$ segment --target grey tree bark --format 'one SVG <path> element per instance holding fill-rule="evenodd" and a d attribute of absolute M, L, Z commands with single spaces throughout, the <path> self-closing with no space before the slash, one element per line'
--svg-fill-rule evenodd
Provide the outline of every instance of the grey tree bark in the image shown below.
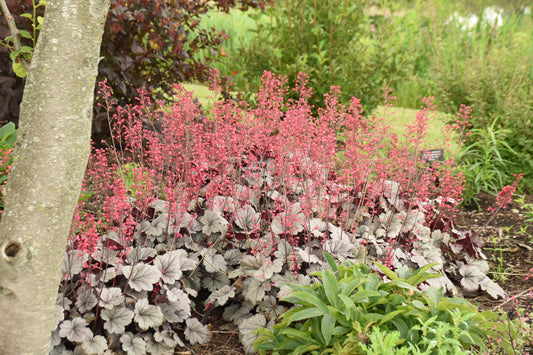
<path fill-rule="evenodd" d="M 62 265 L 73 214 L 80 190 L 90 150 L 91 117 L 95 82 L 102 36 L 110 0 L 48 0 L 43 27 L 36 46 L 24 92 L 19 124 L 19 137 L 15 151 L 13 163 L 6 188 L 5 207 L 0 226 L 0 353 L 8 355 L 49 353 L 51 329 Z"/>

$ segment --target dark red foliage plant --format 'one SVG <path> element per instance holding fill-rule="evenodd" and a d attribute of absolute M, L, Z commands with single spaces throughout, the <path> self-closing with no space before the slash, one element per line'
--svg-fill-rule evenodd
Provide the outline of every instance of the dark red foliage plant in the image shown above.
<path fill-rule="evenodd" d="M 133 102 L 138 88 L 145 87 L 151 94 L 156 91 L 170 93 L 173 83 L 194 80 L 205 81 L 208 77 L 210 61 L 221 55 L 218 49 L 226 36 L 225 32 L 212 28 L 207 30 L 198 28 L 202 15 L 215 8 L 222 11 L 228 11 L 232 7 L 238 6 L 243 9 L 265 7 L 265 1 L 256 0 L 112 0 L 103 38 L 101 51 L 102 59 L 99 66 L 99 80 L 106 79 L 116 98 L 121 102 Z M 17 79 L 11 68 L 11 61 L 8 57 L 13 48 L 0 46 L 0 84 L 4 104 L 0 105 L 0 120 L 18 122 L 18 108 L 22 95 L 23 80 Z M 13 15 L 18 28 L 33 33 L 31 20 L 20 15 L 33 13 L 33 0 L 6 0 L 7 5 Z M 5 18 L 0 15 L 0 42 L 5 43 L 6 37 L 10 35 Z M 206 48 L 211 50 L 212 58 L 202 62 L 198 59 L 197 52 Z M 22 45 L 32 46 L 32 39 L 22 38 Z M 36 15 L 42 17 L 44 8 L 40 7 Z M 95 131 L 101 130 L 100 122 L 96 122 Z"/>

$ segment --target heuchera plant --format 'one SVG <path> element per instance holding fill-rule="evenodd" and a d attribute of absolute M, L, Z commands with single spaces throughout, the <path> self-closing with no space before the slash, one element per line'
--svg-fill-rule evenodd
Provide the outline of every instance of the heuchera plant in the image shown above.
<path fill-rule="evenodd" d="M 285 79 L 266 72 L 255 109 L 229 101 L 218 102 L 209 114 L 200 111 L 192 96 L 177 84 L 172 103 L 157 103 L 158 111 L 146 93 L 140 90 L 138 105 L 116 106 L 108 86 L 102 82 L 100 96 L 112 122 L 112 146 L 92 151 L 84 189 L 95 194 L 78 206 L 65 259 L 64 276 L 59 292 L 53 336 L 53 354 L 69 351 L 99 354 L 113 351 L 128 354 L 171 354 L 177 345 L 208 342 L 210 335 L 203 312 L 207 304 L 224 308 L 224 318 L 237 326 L 245 349 L 252 353 L 258 327 L 270 327 L 287 306 L 279 301 L 293 291 L 286 283 L 310 284 L 316 279 L 312 272 L 326 268 L 323 251 L 329 252 L 336 261 L 353 260 L 375 269 L 374 260 L 393 270 L 428 266 L 443 277 L 428 279 L 418 286 L 426 289 L 432 284 L 454 294 L 481 289 L 498 298 L 504 295 L 503 290 L 485 275 L 488 269 L 478 236 L 454 229 L 453 216 L 462 194 L 463 176 L 455 173 L 453 159 L 427 166 L 419 154 L 433 105 L 429 99 L 403 137 L 395 136 L 382 117 L 363 118 L 359 101 L 353 98 L 348 108 L 338 103 L 339 90 L 333 86 L 316 118 L 306 102 L 313 90 L 306 85 L 308 76 L 301 74 L 294 90 L 300 99 L 286 101 Z M 219 91 L 217 75 L 213 75 L 214 89 Z"/>

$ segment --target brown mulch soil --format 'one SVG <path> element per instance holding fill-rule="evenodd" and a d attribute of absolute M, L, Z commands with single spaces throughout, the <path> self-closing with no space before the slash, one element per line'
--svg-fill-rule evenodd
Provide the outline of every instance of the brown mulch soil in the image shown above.
<path fill-rule="evenodd" d="M 524 211 L 518 203 L 514 202 L 510 206 L 501 210 L 493 221 L 480 234 L 485 243 L 484 251 L 493 273 L 490 277 L 500 284 L 509 296 L 507 299 L 494 299 L 487 294 L 481 292 L 464 296 L 482 310 L 490 310 L 495 311 L 501 309 L 513 317 L 517 309 L 523 308 L 533 315 L 533 223 L 525 230 L 526 225 Z M 222 319 L 222 311 L 215 309 L 211 318 L 212 340 L 207 344 L 177 349 L 174 355 L 240 355 L 245 353 L 239 339 L 238 329 L 232 328 Z M 481 229 L 490 216 L 489 207 L 496 205 L 494 196 L 487 194 L 483 194 L 479 196 L 479 209 L 463 209 L 459 212 L 455 221 L 456 228 L 460 230 L 469 230 L 476 232 Z M 533 195 L 526 197 L 525 203 L 533 203 Z M 501 266 L 498 273 L 498 265 L 502 258 Z"/>

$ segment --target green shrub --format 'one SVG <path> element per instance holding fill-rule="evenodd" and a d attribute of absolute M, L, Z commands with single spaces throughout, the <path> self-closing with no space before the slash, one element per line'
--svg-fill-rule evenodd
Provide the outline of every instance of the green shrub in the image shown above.
<path fill-rule="evenodd" d="M 407 73 L 411 59 L 410 54 L 404 50 L 412 35 L 408 31 L 392 32 L 393 17 L 377 16 L 372 18 L 364 12 L 369 1 L 330 0 L 326 1 L 304 0 L 306 1 L 278 1 L 266 12 L 271 21 L 257 20 L 256 38 L 249 45 L 242 48 L 238 56 L 232 58 L 235 68 L 243 72 L 246 79 L 260 77 L 265 69 L 288 77 L 289 86 L 293 86 L 300 72 L 304 72 L 310 75 L 310 84 L 315 90 L 310 100 L 316 109 L 323 106 L 323 95 L 329 92 L 331 86 L 341 86 L 343 93 L 342 101 L 346 103 L 353 96 L 360 99 L 366 113 L 371 113 L 381 98 L 382 89 L 392 84 Z M 237 85 L 240 90 L 253 91 L 259 87 L 260 81 L 244 82 L 237 80 Z M 291 93 L 292 98 L 297 98 L 295 93 Z"/>
<path fill-rule="evenodd" d="M 456 112 L 460 104 L 469 105 L 473 111 L 472 128 L 476 130 L 509 130 L 504 140 L 511 148 L 501 153 L 501 159 L 516 162 L 500 169 L 502 180 L 498 188 L 511 183 L 513 173 L 525 173 L 521 187 L 533 186 L 533 40 L 533 22 L 531 16 L 521 15 L 504 16 L 502 25 L 488 25 L 481 13 L 475 26 L 468 28 L 456 21 L 434 26 L 430 32 L 432 53 L 429 74 L 434 84 L 435 93 L 444 108 L 449 112 Z"/>
<path fill-rule="evenodd" d="M 504 186 L 506 181 L 512 181 L 513 177 L 511 173 L 519 155 L 507 142 L 507 140 L 512 131 L 508 129 L 496 129 L 499 120 L 495 119 L 489 127 L 483 128 L 472 129 L 468 140 L 464 147 L 458 154 L 458 160 L 460 164 L 460 169 L 463 173 L 466 181 L 465 188 L 463 195 L 463 203 L 468 205 L 477 200 L 476 196 L 482 191 L 489 192 L 495 194 Z M 512 157 L 512 160 L 506 157 Z"/>
<path fill-rule="evenodd" d="M 498 332 L 507 331 L 504 324 L 498 322 L 496 314 L 491 312 L 479 312 L 477 308 L 465 299 L 444 297 L 441 289 L 431 286 L 424 292 L 417 287 L 432 278 L 437 278 L 441 275 L 426 272 L 437 264 L 429 264 L 413 272 L 401 267 L 397 273 L 378 263 L 373 263 L 390 281 L 384 282 L 380 276 L 365 265 L 346 261 L 337 266 L 329 254 L 323 253 L 331 269 L 313 273 L 323 281 L 309 286 L 303 285 L 291 285 L 294 292 L 282 300 L 297 305 L 281 316 L 281 322 L 273 326 L 272 330 L 264 328 L 258 330 L 259 337 L 254 345 L 263 355 L 270 351 L 274 354 L 321 354 L 325 353 L 350 354 L 383 354 L 393 350 L 397 353 L 406 353 L 406 349 L 415 354 L 463 354 L 485 349 L 490 335 L 498 337 Z M 502 345 L 509 353 L 512 349 L 509 339 L 502 339 Z M 510 337 L 515 340 L 516 330 L 509 329 Z M 385 337 L 377 336 L 386 333 Z"/>

